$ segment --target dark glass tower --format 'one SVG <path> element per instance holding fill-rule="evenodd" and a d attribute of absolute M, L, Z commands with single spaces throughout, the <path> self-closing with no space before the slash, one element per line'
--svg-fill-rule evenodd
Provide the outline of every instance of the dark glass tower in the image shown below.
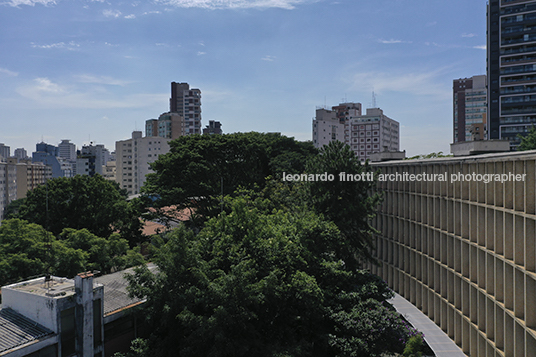
<path fill-rule="evenodd" d="M 510 140 L 512 150 L 519 144 L 518 134 L 525 134 L 531 126 L 536 123 L 536 0 L 489 0 L 487 12 L 487 64 L 488 86 L 488 135 L 490 139 L 505 139 Z"/>

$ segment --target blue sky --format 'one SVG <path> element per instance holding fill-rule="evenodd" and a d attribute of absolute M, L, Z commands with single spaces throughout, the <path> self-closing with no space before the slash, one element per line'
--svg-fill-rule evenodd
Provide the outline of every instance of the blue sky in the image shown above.
<path fill-rule="evenodd" d="M 90 142 L 101 143 L 113 151 L 116 141 L 129 138 L 133 130 L 144 130 L 145 121 L 169 110 L 170 82 L 186 82 L 202 91 L 202 126 L 212 119 L 220 121 L 225 133 L 242 131 L 279 132 L 300 140 L 311 140 L 312 119 L 317 106 L 332 106 L 344 101 L 361 102 L 365 108 L 372 106 L 372 91 L 385 114 L 401 123 L 401 149 L 412 155 L 448 150 L 452 137 L 452 80 L 485 73 L 485 0 L 153 0 L 149 1 L 29 0 L 0 0 L 0 142 L 15 148 L 24 147 L 30 154 L 40 140 L 56 145 L 63 139 L 70 139 L 79 147 Z"/>

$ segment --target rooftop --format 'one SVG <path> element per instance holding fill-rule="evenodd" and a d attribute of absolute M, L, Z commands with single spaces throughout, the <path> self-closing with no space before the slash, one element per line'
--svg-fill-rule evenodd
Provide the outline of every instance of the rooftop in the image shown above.
<path fill-rule="evenodd" d="M 129 297 L 127 288 L 128 284 L 127 280 L 125 279 L 125 275 L 134 273 L 134 267 L 114 273 L 105 275 L 95 278 L 95 282 L 104 285 L 104 297 L 103 301 L 104 305 L 104 316 L 110 315 L 123 309 L 142 302 L 146 299 L 133 298 Z M 153 272 L 156 270 L 156 266 L 150 262 L 147 267 Z"/>
<path fill-rule="evenodd" d="M 0 354 L 8 350 L 39 340 L 45 337 L 53 335 L 52 331 L 40 325 L 9 308 L 0 310 Z"/>
<path fill-rule="evenodd" d="M 56 297 L 61 297 L 69 295 L 74 295 L 74 280 L 52 276 L 48 282 L 45 282 L 45 277 L 38 278 L 10 285 L 4 287 L 42 296 L 55 298 Z"/>

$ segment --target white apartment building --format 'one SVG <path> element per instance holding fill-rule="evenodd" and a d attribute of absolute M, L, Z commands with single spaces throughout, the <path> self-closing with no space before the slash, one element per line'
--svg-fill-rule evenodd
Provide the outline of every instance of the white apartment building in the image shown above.
<path fill-rule="evenodd" d="M 362 162 L 364 162 L 369 159 L 371 154 L 383 151 L 399 151 L 399 123 L 383 114 L 383 111 L 379 108 L 370 108 L 366 109 L 366 114 L 362 116 L 362 107 L 361 103 L 350 103 L 342 103 L 337 106 L 333 106 L 331 110 L 324 108 L 317 108 L 316 112 L 316 116 L 313 120 L 313 143 L 315 147 L 319 148 L 334 140 L 338 140 L 349 145 Z"/>
<path fill-rule="evenodd" d="M 365 115 L 352 118 L 346 121 L 345 125 L 347 136 L 346 142 L 356 154 L 361 161 L 364 162 L 369 159 L 372 153 L 388 151 L 390 152 L 399 151 L 399 123 L 383 114 L 383 111 L 379 108 L 368 108 Z"/>
<path fill-rule="evenodd" d="M 67 160 L 71 161 L 75 161 L 76 159 L 76 146 L 75 144 L 70 142 L 70 140 L 64 139 L 64 141 L 63 139 L 59 145 L 58 143 L 59 153 L 59 157 L 61 157 Z"/>
<path fill-rule="evenodd" d="M 168 143 L 171 139 L 159 137 L 142 137 L 142 131 L 133 131 L 131 139 L 116 142 L 116 180 L 122 188 L 127 190 L 129 195 L 139 194 L 141 186 L 145 183 L 146 175 L 153 172 L 148 165 L 155 161 L 159 155 L 169 153 L 169 147 Z"/>

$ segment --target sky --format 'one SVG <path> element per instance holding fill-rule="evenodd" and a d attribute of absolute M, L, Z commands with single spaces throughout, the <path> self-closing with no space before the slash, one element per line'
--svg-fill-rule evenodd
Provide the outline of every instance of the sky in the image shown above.
<path fill-rule="evenodd" d="M 145 121 L 169 110 L 170 82 L 186 82 L 202 91 L 202 126 L 210 120 L 220 121 L 224 132 L 280 132 L 301 141 L 312 140 L 312 121 L 317 107 L 331 107 L 343 102 L 361 102 L 366 109 L 376 103 L 387 116 L 401 123 L 400 148 L 410 156 L 441 151 L 448 154 L 452 136 L 452 80 L 486 73 L 486 0 L 109 0 L 0 0 L 0 142 L 10 146 L 12 155 L 16 148 L 24 147 L 30 154 L 41 141 L 56 145 L 63 139 L 69 139 L 79 147 L 88 143 L 103 144 L 112 151 L 116 141 L 130 138 L 133 130 L 144 130 Z"/>

